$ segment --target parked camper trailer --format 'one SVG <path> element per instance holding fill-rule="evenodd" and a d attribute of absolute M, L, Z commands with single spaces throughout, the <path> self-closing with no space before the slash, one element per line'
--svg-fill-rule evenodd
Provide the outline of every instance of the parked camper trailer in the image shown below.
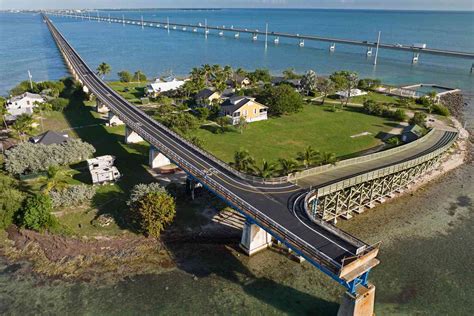
<path fill-rule="evenodd" d="M 105 155 L 107 156 L 102 156 L 90 159 L 87 160 L 89 169 L 91 176 L 93 184 L 99 184 L 113 182 L 119 179 L 121 175 L 118 169 L 114 165 L 115 157 L 110 155 Z"/>

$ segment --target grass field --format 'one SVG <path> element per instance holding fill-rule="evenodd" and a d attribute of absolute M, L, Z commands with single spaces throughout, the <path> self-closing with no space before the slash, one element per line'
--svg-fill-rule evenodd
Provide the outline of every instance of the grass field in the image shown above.
<path fill-rule="evenodd" d="M 137 82 L 125 83 L 116 81 L 112 81 L 107 84 L 116 91 L 122 96 L 128 100 L 133 103 L 141 104 L 141 99 L 144 95 L 144 90 L 147 84 L 147 83 L 143 82 L 139 83 Z"/>
<path fill-rule="evenodd" d="M 316 150 L 334 152 L 338 157 L 347 156 L 362 151 L 382 143 L 376 136 L 381 132 L 388 132 L 396 123 L 383 118 L 367 115 L 350 109 L 337 112 L 330 112 L 328 107 L 307 105 L 301 112 L 278 118 L 272 118 L 266 121 L 250 123 L 242 135 L 235 129 L 222 134 L 215 134 L 203 127 L 193 133 L 204 141 L 204 148 L 226 162 L 233 161 L 234 152 L 240 149 L 247 149 L 257 161 L 264 159 L 268 161 L 275 161 L 280 158 L 294 158 L 299 151 L 310 145 Z M 351 138 L 350 136 L 358 134 L 369 131 L 370 135 Z"/>
<path fill-rule="evenodd" d="M 354 97 L 350 99 L 351 104 L 352 103 L 361 103 L 361 104 L 366 100 L 371 100 L 382 103 L 392 103 L 392 104 L 396 103 L 398 98 L 397 97 L 389 96 L 380 93 L 372 92 L 368 92 L 368 94 L 366 95 Z"/>

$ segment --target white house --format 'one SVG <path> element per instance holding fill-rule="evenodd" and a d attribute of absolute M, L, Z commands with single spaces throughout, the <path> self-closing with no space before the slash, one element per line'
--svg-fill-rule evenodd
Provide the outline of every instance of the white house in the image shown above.
<path fill-rule="evenodd" d="M 155 97 L 164 92 L 176 90 L 182 86 L 186 82 L 183 80 L 179 80 L 173 77 L 168 77 L 170 78 L 160 79 L 156 79 L 155 82 L 147 85 L 146 94 L 149 96 Z"/>
<path fill-rule="evenodd" d="M 354 97 L 358 96 L 367 95 L 367 92 L 363 91 L 359 89 L 351 89 L 350 97 Z M 336 92 L 336 96 L 337 95 L 342 99 L 346 99 L 348 96 L 348 94 L 346 90 L 342 91 L 340 91 Z"/>
<path fill-rule="evenodd" d="M 6 108 L 9 115 L 6 118 L 8 121 L 15 120 L 18 115 L 25 114 L 33 114 L 33 108 L 36 107 L 36 103 L 44 103 L 45 101 L 42 95 L 26 92 L 25 93 L 11 98 L 7 100 L 6 104 Z"/>

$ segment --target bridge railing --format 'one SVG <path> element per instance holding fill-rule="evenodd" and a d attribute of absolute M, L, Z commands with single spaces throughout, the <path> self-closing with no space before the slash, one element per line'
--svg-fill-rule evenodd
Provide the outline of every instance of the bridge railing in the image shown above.
<path fill-rule="evenodd" d="M 338 273 L 341 267 L 341 263 L 328 256 L 301 238 L 267 216 L 223 186 L 213 179 L 208 175 L 183 159 L 165 145 L 158 139 L 144 130 L 140 125 L 130 119 L 112 104 L 109 104 L 106 99 L 102 99 L 101 94 L 96 91 L 96 96 L 104 103 L 111 107 L 125 124 L 129 126 L 147 141 L 161 150 L 163 154 L 182 168 L 186 173 L 194 178 L 229 202 L 232 206 L 253 220 L 270 233 L 294 249 L 300 251 L 306 258 L 323 266 L 335 273 Z M 60 33 L 53 28 L 61 37 L 54 37 L 57 41 L 62 40 L 75 52 Z M 61 49 L 66 59 L 69 57 L 65 51 Z M 83 77 L 83 82 L 88 82 L 88 78 Z M 81 72 L 77 71 L 78 76 L 82 76 Z M 94 78 L 97 80 L 102 84 L 98 78 Z M 90 89 L 95 90 L 92 85 Z M 72 65 L 76 64 L 70 61 Z M 83 66 L 87 67 L 85 62 Z"/>
<path fill-rule="evenodd" d="M 413 148 L 426 141 L 430 137 L 432 136 L 436 129 L 431 129 L 427 134 L 420 138 L 407 144 L 386 150 L 367 155 L 362 156 L 343 160 L 339 161 L 334 164 L 328 164 L 312 168 L 291 174 L 288 177 L 288 181 L 294 181 L 306 177 L 319 174 L 320 173 L 339 168 L 352 165 L 390 156 L 396 153 L 404 151 Z"/>

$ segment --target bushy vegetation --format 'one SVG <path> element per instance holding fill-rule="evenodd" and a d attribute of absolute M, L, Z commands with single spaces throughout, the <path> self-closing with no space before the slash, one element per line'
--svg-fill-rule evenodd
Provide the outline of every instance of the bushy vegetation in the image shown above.
<path fill-rule="evenodd" d="M 5 170 L 11 174 L 18 175 L 33 172 L 45 171 L 52 166 L 63 166 L 68 165 L 82 161 L 91 157 L 95 150 L 93 146 L 78 139 L 72 139 L 63 144 L 56 144 L 48 145 L 28 143 L 30 142 L 21 143 L 17 146 L 5 152 Z"/>
<path fill-rule="evenodd" d="M 404 109 L 399 108 L 394 110 L 385 104 L 379 103 L 373 100 L 366 100 L 363 104 L 363 108 L 366 113 L 369 114 L 388 118 L 393 119 L 397 121 L 407 121 L 408 117 Z"/>
<path fill-rule="evenodd" d="M 425 113 L 421 112 L 417 111 L 419 112 L 415 112 L 413 117 L 409 120 L 409 124 L 412 125 L 418 125 L 422 127 L 424 127 L 426 126 L 425 121 L 426 123 L 427 116 Z"/>
<path fill-rule="evenodd" d="M 158 237 L 166 225 L 172 222 L 175 216 L 175 201 L 173 197 L 167 193 L 165 189 L 157 183 L 151 183 L 149 184 L 141 184 L 135 185 L 131 191 L 130 197 L 126 204 L 129 205 L 132 216 L 143 233 L 149 236 Z"/>
<path fill-rule="evenodd" d="M 42 194 L 36 194 L 26 198 L 21 209 L 19 211 L 17 217 L 17 223 L 22 227 L 42 232 L 42 231 L 47 230 L 56 229 L 59 225 L 57 219 L 51 214 L 52 208 L 52 203 L 51 199 L 48 195 Z"/>
<path fill-rule="evenodd" d="M 52 201 L 53 207 L 69 207 L 83 204 L 86 202 L 91 200 L 95 194 L 96 190 L 95 187 L 82 184 L 78 185 L 68 186 L 60 190 L 53 190 L 49 192 L 49 197 L 50 195 Z"/>
<path fill-rule="evenodd" d="M 58 98 L 51 100 L 50 103 L 52 107 L 52 110 L 61 112 L 68 106 L 69 102 L 69 100 L 64 98 Z"/>
<path fill-rule="evenodd" d="M 444 116 L 449 116 L 450 114 L 450 110 L 445 105 L 438 103 L 433 106 L 433 111 L 436 115 L 437 114 Z"/>
<path fill-rule="evenodd" d="M 4 229 L 13 223 L 15 215 L 21 207 L 24 199 L 26 195 L 18 189 L 18 183 L 13 179 L 0 173 L 0 229 Z"/>
<path fill-rule="evenodd" d="M 151 182 L 153 183 L 145 184 L 136 184 L 132 189 L 130 193 L 130 197 L 126 204 L 131 207 L 132 207 L 137 203 L 140 198 L 149 193 L 166 192 L 165 188 L 160 185 L 160 184 L 156 182 Z"/>
<path fill-rule="evenodd" d="M 257 101 L 268 106 L 268 114 L 276 116 L 280 116 L 284 114 L 294 113 L 300 111 L 303 107 L 304 101 L 301 95 L 292 87 L 285 84 L 283 84 L 275 87 L 269 86 L 263 90 L 259 96 L 257 97 Z"/>

